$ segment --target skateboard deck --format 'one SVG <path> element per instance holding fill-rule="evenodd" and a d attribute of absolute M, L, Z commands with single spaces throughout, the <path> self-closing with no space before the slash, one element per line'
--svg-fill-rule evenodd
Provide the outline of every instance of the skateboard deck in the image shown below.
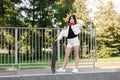
<path fill-rule="evenodd" d="M 52 58 L 51 65 L 51 69 L 52 73 L 55 73 L 56 69 L 56 62 L 57 50 L 57 41 L 55 41 L 53 45 L 52 52 Z"/>

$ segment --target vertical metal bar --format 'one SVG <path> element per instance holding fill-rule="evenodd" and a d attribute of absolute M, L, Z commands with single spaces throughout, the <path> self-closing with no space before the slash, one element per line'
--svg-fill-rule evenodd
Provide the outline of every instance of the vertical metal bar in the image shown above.
<path fill-rule="evenodd" d="M 90 48 L 91 59 L 91 63 L 93 61 L 93 57 L 92 54 L 93 56 L 92 49 L 92 45 L 93 47 L 92 42 L 92 27 L 90 30 L 90 40 L 91 38 L 90 43 L 91 47 Z"/>
<path fill-rule="evenodd" d="M 97 42 L 96 41 L 97 37 L 96 32 L 96 28 L 95 30 L 95 61 L 97 61 L 97 57 L 96 52 L 97 51 L 96 48 L 97 50 L 96 46 Z"/>
<path fill-rule="evenodd" d="M 18 59 L 18 63 L 20 63 L 20 56 L 21 58 L 20 53 L 18 49 L 18 54 L 19 52 L 18 57 L 19 55 Z M 20 34 L 20 29 L 18 29 L 18 35 L 21 35 Z M 21 36 L 18 36 L 18 42 L 20 38 L 20 37 Z"/>
<path fill-rule="evenodd" d="M 96 29 L 93 30 L 95 30 L 94 33 L 94 38 L 95 36 L 94 41 L 95 41 L 94 44 L 95 42 L 94 47 L 95 45 L 94 57 L 93 67 L 95 68 L 96 65 L 95 64 L 96 60 L 97 62 L 96 51 Z"/>
<path fill-rule="evenodd" d="M 10 56 L 9 53 L 9 46 L 10 42 L 9 40 L 7 46 L 8 44 L 8 49 L 7 47 L 8 53 L 7 52 L 8 56 L 8 62 L 7 60 L 8 64 L 11 62 L 9 56 Z M 10 35 L 10 27 L 8 30 L 8 35 Z"/>
<path fill-rule="evenodd" d="M 33 45 L 33 35 L 34 29 L 32 27 L 32 64 L 33 62 L 34 57 L 33 59 L 34 52 Z"/>
<path fill-rule="evenodd" d="M 6 49 L 5 51 L 6 47 L 6 42 L 4 37 L 4 64 L 6 64 L 6 55 L 7 57 L 6 53 Z M 7 29 L 6 30 L 5 29 L 6 33 L 4 36 L 7 34 Z"/>
<path fill-rule="evenodd" d="M 15 64 L 19 63 L 18 62 L 18 57 L 17 59 L 18 53 L 18 38 L 17 40 L 18 36 L 18 28 L 15 28 Z"/>
<path fill-rule="evenodd" d="M 44 29 L 41 29 L 42 34 L 42 38 L 41 42 L 42 44 L 44 40 L 43 38 L 44 34 Z M 44 53 L 43 55 L 43 53 L 44 49 L 43 51 L 44 47 L 43 49 L 43 43 L 42 45 L 42 55 L 41 59 L 42 59 L 41 61 L 43 62 L 44 61 L 43 58 Z"/>
<path fill-rule="evenodd" d="M 33 42 L 34 53 L 33 60 L 35 64 L 36 58 L 36 29 L 34 27 L 34 33 L 33 38 L 34 44 Z"/>
<path fill-rule="evenodd" d="M 4 39 L 3 45 L 4 55 L 4 64 L 6 64 L 6 61 L 5 63 L 6 59 L 5 48 L 5 37 Z M 6 34 L 6 30 L 4 30 L 5 32 Z M 6 35 L 5 33 L 4 36 Z"/>
<path fill-rule="evenodd" d="M 86 62 L 88 60 L 86 54 L 86 48 L 87 50 L 86 45 L 86 29 L 84 29 L 84 49 L 85 47 L 84 51 L 85 49 L 84 54 Z"/>
<path fill-rule="evenodd" d="M 88 46 L 89 48 L 88 47 L 89 55 L 90 55 L 90 29 L 88 29 Z M 90 60 L 90 56 L 89 57 L 88 59 Z"/>
<path fill-rule="evenodd" d="M 0 37 L 1 41 L 0 39 L 1 42 L 0 43 L 0 64 L 2 64 L 2 29 L 0 29 L 0 35 L 1 33 Z"/>
<path fill-rule="evenodd" d="M 20 35 L 21 43 L 21 48 L 23 47 L 23 42 L 22 38 L 23 34 L 23 29 L 20 29 L 20 31 L 21 37 Z M 21 63 L 23 63 L 23 54 L 22 48 L 21 50 Z"/>
<path fill-rule="evenodd" d="M 58 62 L 60 62 L 60 41 L 56 42 L 58 43 Z M 57 34 L 61 31 L 57 30 Z"/>
<path fill-rule="evenodd" d="M 14 47 L 13 45 L 12 47 L 12 44 L 15 45 L 14 43 L 15 42 L 10 42 L 11 45 L 10 46 L 10 53 L 13 53 L 11 51 L 16 49 Z M 16 29 L 9 28 L 11 31 L 11 35 L 15 35 L 15 30 Z M 11 63 L 15 63 L 13 57 L 14 59 L 13 54 L 11 54 L 11 59 L 10 57 Z M 14 41 L 15 41 L 15 36 L 14 37 Z M 16 47 L 17 46 L 15 46 L 15 47 Z M 15 53 L 14 52 L 14 54 L 15 54 Z"/>
<path fill-rule="evenodd" d="M 30 29 L 28 29 L 28 44 L 30 47 Z M 29 61 L 28 61 L 30 64 L 30 53 L 31 55 L 30 51 L 31 47 L 30 50 L 28 47 L 29 55 L 29 59 L 28 57 Z"/>
<path fill-rule="evenodd" d="M 26 34 L 25 38 L 24 42 L 25 40 L 24 44 L 25 43 L 26 48 L 25 46 L 25 53 L 24 51 L 25 57 L 25 62 L 28 63 L 28 59 L 29 55 L 27 50 L 28 50 L 27 37 L 28 35 L 26 33 L 27 33 L 27 29 L 24 29 L 24 35 L 25 33 Z"/>
<path fill-rule="evenodd" d="M 40 31 L 38 28 L 38 34 L 39 32 L 38 37 L 38 59 L 40 63 L 40 48 L 41 50 L 40 45 L 40 34 L 41 36 Z"/>
<path fill-rule="evenodd" d="M 46 52 L 45 54 L 45 58 L 44 59 L 46 63 Z M 46 42 L 45 44 L 45 51 L 46 49 Z M 46 34 L 46 28 L 45 30 L 45 36 Z M 45 37 L 45 43 L 46 41 L 46 35 Z"/>
<path fill-rule="evenodd" d="M 2 54 L 3 58 L 2 56 L 3 60 L 2 58 L 3 61 L 3 65 L 5 63 L 5 59 L 4 48 L 4 43 L 3 41 L 2 47 L 3 55 Z M 4 36 L 4 32 L 3 35 Z M 3 39 L 4 42 L 4 38 Z M 3 29 L 3 31 L 4 31 L 4 30 Z"/>

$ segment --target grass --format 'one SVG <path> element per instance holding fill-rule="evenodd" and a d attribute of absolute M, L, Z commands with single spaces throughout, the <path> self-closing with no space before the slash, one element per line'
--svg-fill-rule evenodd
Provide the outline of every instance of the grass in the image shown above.
<path fill-rule="evenodd" d="M 110 57 L 108 58 L 97 58 L 97 61 L 95 63 L 95 67 L 110 67 L 114 66 L 118 67 L 119 66 L 120 68 L 120 57 Z M 82 63 L 81 63 L 79 67 L 82 68 L 94 67 L 93 66 L 91 63 L 90 65 L 88 61 L 88 63 L 86 62 Z M 73 64 L 71 67 L 71 65 L 67 67 L 69 67 L 69 68 L 73 67 L 74 64 L 74 61 L 68 63 Z M 60 67 L 59 65 L 58 67 Z"/>
<path fill-rule="evenodd" d="M 97 67 L 101 67 L 110 66 L 120 66 L 120 57 L 111 57 L 107 58 L 98 58 L 96 64 Z"/>
<path fill-rule="evenodd" d="M 95 66 L 98 67 L 113 66 L 120 66 L 120 57 L 110 57 L 108 58 L 97 58 L 97 61 L 95 62 Z M 43 64 L 38 64 L 40 63 L 36 64 L 24 64 L 22 65 L 21 63 L 21 67 L 23 67 L 23 69 L 26 68 L 30 69 L 31 68 L 50 68 L 50 64 L 45 64 L 47 65 Z M 89 67 L 89 65 L 85 65 L 84 64 L 84 62 L 82 66 L 80 64 L 80 67 L 85 67 Z M 18 69 L 19 66 L 17 65 L 15 65 L 13 69 Z M 62 64 L 57 64 L 57 67 L 61 67 Z M 74 61 L 71 61 L 68 63 L 73 64 L 74 64 Z M 8 65 L 8 68 L 6 69 L 11 69 Z M 1 67 L 0 70 L 2 70 Z M 72 66 L 67 66 L 70 67 Z M 3 64 L 2 66 L 4 66 Z M 85 63 L 86 64 L 86 61 Z M 30 67 L 29 68 L 29 66 L 30 66 Z M 4 69 L 4 68 L 3 67 L 3 69 Z"/>
<path fill-rule="evenodd" d="M 111 57 L 107 58 L 99 58 L 98 57 L 97 62 L 120 62 L 120 57 Z"/>

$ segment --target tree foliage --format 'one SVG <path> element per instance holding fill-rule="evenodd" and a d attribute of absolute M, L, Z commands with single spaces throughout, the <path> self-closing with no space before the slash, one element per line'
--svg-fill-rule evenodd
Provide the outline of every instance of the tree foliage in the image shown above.
<path fill-rule="evenodd" d="M 98 41 L 98 48 L 99 52 L 104 51 L 103 49 L 106 49 L 101 47 L 103 47 L 103 45 L 110 49 L 111 49 L 111 56 L 114 50 L 115 51 L 117 55 L 117 52 L 120 52 L 120 22 L 119 24 L 120 18 L 120 14 L 117 13 L 114 9 L 114 4 L 110 1 L 106 3 L 108 4 L 104 5 L 103 5 L 104 3 L 100 0 L 100 5 L 98 6 L 98 10 L 99 10 L 96 14 L 95 18 L 97 22 L 96 25 L 97 26 L 99 30 L 97 30 L 97 34 L 98 38 L 97 37 Z"/>
<path fill-rule="evenodd" d="M 0 26 L 7 26 L 5 27 L 9 26 L 9 27 L 13 26 L 11 27 L 20 25 L 20 22 L 18 18 L 16 17 L 19 15 L 19 11 L 16 9 L 15 4 L 21 3 L 20 2 L 20 0 L 15 1 L 17 0 L 0 0 Z"/>

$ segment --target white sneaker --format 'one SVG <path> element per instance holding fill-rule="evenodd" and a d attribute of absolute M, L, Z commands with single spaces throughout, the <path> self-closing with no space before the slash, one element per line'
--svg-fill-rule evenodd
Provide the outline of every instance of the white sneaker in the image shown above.
<path fill-rule="evenodd" d="M 78 73 L 79 72 L 77 68 L 76 70 L 75 68 L 71 71 L 74 73 Z"/>
<path fill-rule="evenodd" d="M 59 72 L 66 72 L 66 69 L 61 68 L 55 71 Z"/>

